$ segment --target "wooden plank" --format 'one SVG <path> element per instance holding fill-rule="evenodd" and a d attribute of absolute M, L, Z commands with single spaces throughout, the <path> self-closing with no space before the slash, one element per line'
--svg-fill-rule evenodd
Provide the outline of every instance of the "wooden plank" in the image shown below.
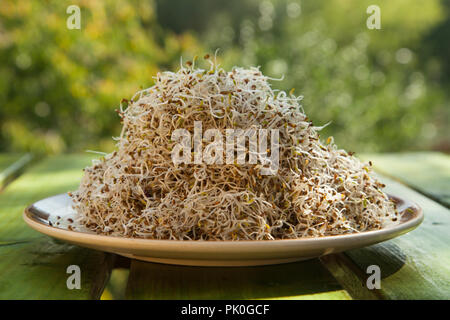
<path fill-rule="evenodd" d="M 450 156 L 439 152 L 419 152 L 417 153 L 401 153 L 366 155 L 361 155 L 364 160 L 372 160 L 374 167 L 377 171 L 402 182 L 442 204 L 450 208 Z"/>
<path fill-rule="evenodd" d="M 22 221 L 22 213 L 25 207 L 31 203 L 48 196 L 76 189 L 82 174 L 81 169 L 89 163 L 92 156 L 69 155 L 53 157 L 46 159 L 35 165 L 27 172 L 19 178 L 11 183 L 0 196 L 0 257 L 0 299 L 80 299 L 99 298 L 108 279 L 113 263 L 114 256 L 97 251 L 81 248 L 54 240 L 31 229 Z M 69 276 L 65 271 L 69 265 L 78 265 L 81 270 L 81 290 L 69 290 L 66 285 L 66 281 Z"/>
<path fill-rule="evenodd" d="M 15 177 L 24 169 L 26 165 L 30 163 L 32 159 L 32 155 L 27 153 L 28 154 L 0 154 L 0 190 L 10 181 Z"/>
<path fill-rule="evenodd" d="M 391 179 L 379 177 L 387 186 L 385 191 L 414 200 L 423 208 L 425 217 L 424 222 L 415 230 L 405 235 L 389 241 L 365 248 L 352 250 L 345 253 L 349 261 L 339 261 L 340 266 L 326 258 L 322 260 L 332 273 L 349 293 L 356 298 L 368 298 L 367 294 L 376 295 L 385 299 L 450 299 L 450 234 L 448 230 L 450 223 L 450 210 L 421 194 Z M 381 289 L 369 293 L 365 285 L 368 276 L 366 270 L 369 265 L 379 265 L 381 272 Z M 359 277 L 359 281 L 347 277 L 346 269 L 358 269 L 353 273 Z M 364 287 L 355 290 L 355 286 Z"/>
<path fill-rule="evenodd" d="M 319 262 L 318 259 L 280 265 L 251 267 L 193 267 L 169 265 L 132 260 L 126 295 L 127 299 L 352 299 L 348 294 Z"/>
<path fill-rule="evenodd" d="M 323 264 L 353 298 L 365 300 L 374 300 L 383 299 L 383 296 L 376 290 L 369 290 L 366 285 L 365 281 L 366 275 L 343 253 L 322 256 L 320 259 Z"/>
<path fill-rule="evenodd" d="M 113 263 L 114 256 L 97 251 L 89 250 L 67 244 L 56 242 L 45 235 L 33 241 L 4 245 L 0 245 L 0 254 L 1 258 L 0 265 L 0 299 L 98 299 L 101 295 L 108 279 Z M 72 265 L 80 266 L 80 289 L 68 289 L 66 282 L 70 274 L 66 273 L 67 268 Z"/>
<path fill-rule="evenodd" d="M 17 241 L 21 241 L 37 237 L 41 235 L 27 226 L 23 221 L 22 214 L 25 207 L 34 202 L 49 196 L 73 190 L 77 188 L 82 175 L 82 169 L 89 164 L 93 156 L 91 155 L 71 155 L 69 156 L 57 156 L 46 159 L 29 168 L 26 173 L 16 180 L 11 183 L 0 195 L 0 215 L 1 219 L 0 230 L 0 241 L 6 242 Z"/>
<path fill-rule="evenodd" d="M 110 278 L 101 297 L 102 300 L 121 300 L 125 299 L 126 288 L 128 280 L 129 272 L 129 268 L 117 268 L 117 261 L 120 256 L 116 256 L 115 268 L 112 270 Z"/>

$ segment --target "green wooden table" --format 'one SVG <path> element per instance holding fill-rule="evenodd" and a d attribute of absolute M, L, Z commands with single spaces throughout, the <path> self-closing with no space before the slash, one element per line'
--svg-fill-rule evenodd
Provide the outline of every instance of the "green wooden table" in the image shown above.
<path fill-rule="evenodd" d="M 81 169 L 90 163 L 93 155 L 73 155 L 55 156 L 37 160 L 28 155 L 0 155 L 0 299 L 276 299 L 450 299 L 450 156 L 439 153 L 406 153 L 402 154 L 364 155 L 360 157 L 372 160 L 381 180 L 387 185 L 387 191 L 415 200 L 424 210 L 425 220 L 419 228 L 399 238 L 369 247 L 307 261 L 274 266 L 217 268 L 173 266 L 132 260 L 111 254 L 73 246 L 42 235 L 26 226 L 22 219 L 22 211 L 28 204 L 48 196 L 77 189 L 82 173 Z M 381 289 L 369 290 L 365 284 L 369 275 L 366 271 L 369 265 L 378 265 L 381 270 Z M 81 270 L 81 289 L 68 290 L 66 283 L 69 276 L 66 271 L 69 265 L 79 265 Z"/>

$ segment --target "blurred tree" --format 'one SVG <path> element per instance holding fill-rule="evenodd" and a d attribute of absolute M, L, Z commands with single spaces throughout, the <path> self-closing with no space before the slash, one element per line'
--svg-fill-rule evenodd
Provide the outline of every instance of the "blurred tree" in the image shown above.
<path fill-rule="evenodd" d="M 113 142 L 110 137 L 119 134 L 119 122 L 113 111 L 122 97 L 129 97 L 141 86 L 150 86 L 154 75 L 161 69 L 177 69 L 181 55 L 187 58 L 220 48 L 219 58 L 224 67 L 259 65 L 267 75 L 285 78 L 273 84 L 277 88 L 288 90 L 295 86 L 295 93 L 304 95 L 304 108 L 317 125 L 331 122 L 322 135 L 334 135 L 339 145 L 356 151 L 388 151 L 425 149 L 449 144 L 449 83 L 444 81 L 448 73 L 448 42 L 449 0 L 442 1 L 378 0 L 381 11 L 381 30 L 366 29 L 367 8 L 373 1 L 328 0 L 324 1 L 270 0 L 168 0 L 130 1 L 120 0 L 115 2 L 50 0 L 40 2 L 3 0 L 0 9 L 0 150 L 29 150 L 48 153 L 96 148 L 110 151 Z M 81 6 L 81 30 L 67 30 L 66 25 L 66 8 L 73 4 Z"/>
<path fill-rule="evenodd" d="M 445 13 L 446 18 L 429 30 L 427 32 L 423 37 L 419 52 L 421 56 L 424 67 L 426 67 L 431 75 L 434 81 L 443 81 L 450 82 L 450 0 L 442 0 L 443 8 L 443 13 Z"/>
<path fill-rule="evenodd" d="M 382 14 L 382 30 L 368 30 L 365 23 L 367 18 L 366 9 L 371 1 L 330 1 L 322 2 L 262 1 L 259 10 L 260 16 L 253 20 L 249 18 L 243 26 L 239 35 L 243 49 L 239 60 L 252 64 L 260 65 L 265 73 L 277 77 L 286 76 L 283 82 L 274 85 L 282 89 L 297 88 L 296 93 L 304 95 L 304 109 L 317 124 L 332 123 L 324 130 L 323 135 L 334 135 L 339 145 L 358 151 L 395 151 L 430 147 L 437 137 L 436 116 L 445 107 L 444 90 L 427 82 L 427 75 L 420 69 L 416 53 L 421 35 L 441 19 L 441 12 L 438 1 L 429 1 L 426 5 L 404 1 L 393 2 L 379 1 Z M 238 60 L 233 55 L 228 64 L 234 64 Z"/>
<path fill-rule="evenodd" d="M 194 28 L 210 48 L 221 47 L 224 66 L 230 67 L 236 65 L 259 65 L 266 74 L 275 77 L 284 76 L 284 80 L 273 85 L 278 88 L 288 90 L 292 87 L 297 88 L 296 93 L 304 95 L 304 109 L 317 124 L 332 123 L 324 130 L 323 135 L 334 135 L 340 146 L 360 151 L 393 151 L 431 148 L 439 140 L 448 140 L 448 117 L 444 117 L 449 107 L 446 97 L 446 91 L 442 84 L 428 82 L 431 74 L 421 66 L 417 53 L 421 49 L 423 36 L 447 17 L 443 14 L 442 5 L 438 0 L 424 2 L 401 0 L 395 2 L 382 0 L 376 2 L 381 8 L 381 30 L 368 30 L 366 26 L 367 8 L 373 1 L 348 1 L 344 0 L 320 1 L 265 0 L 256 2 L 247 0 L 244 10 L 229 11 L 224 2 L 208 8 L 211 19 L 202 23 L 201 27 L 188 22 L 183 26 L 183 19 L 177 19 L 176 28 L 170 25 L 172 20 L 161 17 L 169 28 L 176 30 Z M 185 16 L 190 17 L 190 10 L 197 10 L 193 0 L 184 0 Z M 229 16 L 239 17 L 238 25 L 230 25 L 230 19 L 219 19 L 226 11 Z M 449 60 L 444 54 L 438 60 Z"/>
<path fill-rule="evenodd" d="M 181 53 L 192 55 L 198 51 L 197 43 L 189 34 L 177 35 L 166 33 L 155 24 L 153 1 L 116 1 L 112 2 L 90 1 L 5 1 L 1 2 L 0 11 L 0 98 L 0 149 L 30 150 L 36 152 L 60 152 L 67 149 L 76 150 L 87 148 L 111 149 L 111 135 L 119 135 L 119 122 L 114 110 L 118 105 L 121 98 L 130 96 L 142 86 L 152 85 L 152 78 L 160 68 L 171 68 L 178 64 Z M 67 7 L 74 4 L 81 8 L 81 30 L 70 30 L 66 27 Z"/>

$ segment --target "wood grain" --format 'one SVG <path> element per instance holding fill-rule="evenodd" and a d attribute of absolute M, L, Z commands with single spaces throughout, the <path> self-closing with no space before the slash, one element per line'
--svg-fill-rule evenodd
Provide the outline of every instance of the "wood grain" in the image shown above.
<path fill-rule="evenodd" d="M 22 219 L 22 213 L 25 207 L 34 202 L 48 196 L 69 191 L 77 188 L 82 174 L 81 169 L 89 163 L 92 156 L 85 156 L 74 155 L 48 158 L 38 163 L 9 185 L 0 196 L 0 258 L 0 299 L 99 299 L 108 279 L 113 265 L 114 255 L 78 247 L 43 236 L 26 225 Z M 78 265 L 81 270 L 81 290 L 69 290 L 65 282 L 69 276 L 66 272 L 68 265 Z"/>
<path fill-rule="evenodd" d="M 50 238 L 43 236 L 35 240 L 6 245 L 0 245 L 0 275 L 0 299 L 99 299 L 109 277 L 109 271 L 112 267 L 114 256 L 97 251 L 89 250 L 63 243 L 55 242 Z M 66 272 L 69 265 L 76 265 L 80 267 L 81 273 L 81 288 L 69 290 L 66 283 L 69 276 Z"/>
<path fill-rule="evenodd" d="M 9 182 L 15 177 L 20 174 L 25 167 L 30 163 L 33 158 L 31 154 L 0 154 L 0 190 Z"/>
<path fill-rule="evenodd" d="M 351 299 L 348 294 L 319 262 L 318 259 L 280 265 L 251 267 L 195 267 L 168 265 L 132 260 L 126 295 L 127 299 Z"/>
<path fill-rule="evenodd" d="M 322 260 L 342 285 L 353 297 L 363 299 L 367 298 L 367 287 L 358 292 L 354 290 L 356 281 L 347 275 L 347 269 L 359 269 L 353 273 L 359 277 L 359 284 L 364 285 L 369 275 L 365 273 L 369 265 L 378 265 L 381 270 L 381 290 L 374 289 L 373 294 L 385 299 L 450 299 L 450 210 L 436 202 L 396 181 L 383 177 L 379 177 L 387 186 L 385 191 L 411 199 L 420 205 L 424 211 L 425 218 L 423 223 L 416 230 L 395 239 L 365 248 L 348 251 L 345 254 L 349 261 L 341 261 L 341 267 L 332 264 L 326 259 Z"/>
<path fill-rule="evenodd" d="M 38 237 L 40 234 L 27 226 L 22 219 L 23 210 L 29 205 L 34 202 L 49 196 L 70 191 L 77 188 L 82 175 L 82 168 L 89 164 L 92 156 L 76 155 L 58 156 L 49 158 L 42 161 L 29 168 L 22 176 L 12 182 L 0 195 L 0 215 L 1 219 L 0 230 L 0 241 L 6 242 L 27 240 Z"/>

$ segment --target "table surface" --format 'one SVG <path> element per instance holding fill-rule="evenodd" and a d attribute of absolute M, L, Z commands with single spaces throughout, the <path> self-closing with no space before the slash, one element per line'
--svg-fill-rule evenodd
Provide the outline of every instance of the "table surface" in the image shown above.
<path fill-rule="evenodd" d="M 90 164 L 93 155 L 63 155 L 37 159 L 28 154 L 0 154 L 0 299 L 450 299 L 450 156 L 441 153 L 425 152 L 419 153 L 377 154 L 359 156 L 365 160 L 371 159 L 380 178 L 387 186 L 385 191 L 412 199 L 424 209 L 425 219 L 419 228 L 398 238 L 365 248 L 352 250 L 307 261 L 272 266 L 217 268 L 175 266 L 137 261 L 112 254 L 78 247 L 44 236 L 25 225 L 22 219 L 22 212 L 27 205 L 51 195 L 75 190 L 78 186 L 82 173 L 81 169 Z M 369 290 L 365 284 L 369 276 L 366 272 L 368 265 L 379 265 L 381 272 L 381 289 Z M 66 272 L 68 265 L 79 265 L 81 270 L 81 289 L 68 290 L 66 283 L 69 276 Z"/>

